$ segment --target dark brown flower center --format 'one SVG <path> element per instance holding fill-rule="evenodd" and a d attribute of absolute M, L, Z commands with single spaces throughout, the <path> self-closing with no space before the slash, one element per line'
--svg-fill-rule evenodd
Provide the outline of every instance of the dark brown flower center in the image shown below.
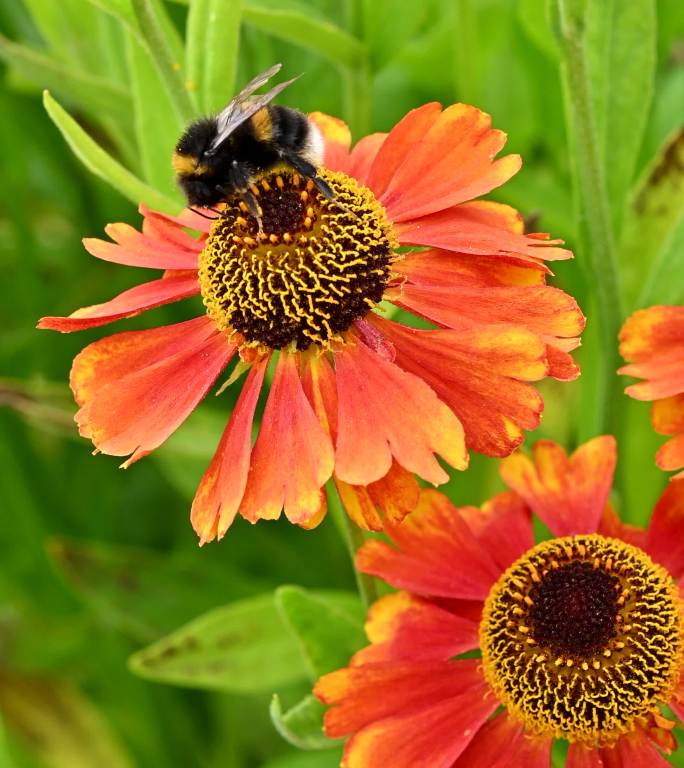
<path fill-rule="evenodd" d="M 389 280 L 395 240 L 383 209 L 371 192 L 346 175 L 327 171 L 320 172 L 336 195 L 333 202 L 322 196 L 311 182 L 288 170 L 264 176 L 252 190 L 260 205 L 263 231 L 259 234 L 258 225 L 238 196 L 229 200 L 220 218 L 213 225 L 199 261 L 200 288 L 208 313 L 222 330 L 239 332 L 247 344 L 277 349 L 289 346 L 303 350 L 313 343 L 324 346 L 338 337 L 380 301 Z"/>

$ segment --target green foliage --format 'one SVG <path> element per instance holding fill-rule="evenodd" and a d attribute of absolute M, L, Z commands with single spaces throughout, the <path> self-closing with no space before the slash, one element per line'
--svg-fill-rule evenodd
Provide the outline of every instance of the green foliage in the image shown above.
<path fill-rule="evenodd" d="M 345 663 L 364 642 L 363 613 L 346 553 L 331 520 L 309 533 L 283 523 L 235 524 L 223 542 L 199 549 L 188 522 L 189 505 L 234 403 L 234 392 L 209 399 L 163 447 L 122 474 L 115 459 L 93 456 L 73 425 L 74 406 L 66 385 L 71 358 L 84 344 L 104 335 L 102 329 L 66 337 L 33 330 L 38 317 L 101 301 L 138 282 L 138 274 L 88 257 L 78 241 L 101 233 L 107 221 L 139 222 L 138 202 L 173 213 L 181 206 L 169 161 L 174 143 L 187 119 L 220 108 L 240 84 L 278 60 L 287 76 L 304 75 L 283 94 L 283 103 L 343 116 L 358 139 L 366 131 L 387 130 L 408 110 L 428 100 L 471 101 L 492 114 L 494 123 L 510 135 L 507 150 L 524 154 L 525 168 L 495 196 L 535 220 L 535 228 L 561 236 L 578 255 L 574 263 L 554 264 L 555 283 L 576 295 L 589 319 L 582 351 L 583 378 L 569 385 L 545 384 L 546 413 L 536 437 L 554 438 L 570 447 L 612 425 L 621 444 L 616 502 L 629 521 L 643 525 L 668 478 L 652 464 L 660 439 L 649 426 L 648 406 L 622 398 L 614 334 L 627 313 L 655 302 L 682 302 L 684 238 L 683 70 L 684 6 L 676 0 L 426 0 L 345 0 L 21 0 L 0 4 L 2 184 L 0 188 L 0 257 L 3 269 L 0 402 L 0 497 L 3 501 L 0 588 L 0 716 L 0 767 L 173 766 L 217 768 L 331 768 L 340 764 L 340 746 L 322 735 L 323 707 L 310 695 L 313 680 Z M 474 456 L 470 470 L 447 483 L 446 492 L 458 503 L 478 504 L 500 489 L 497 461 Z M 120 324 L 117 330 L 169 323 L 192 316 L 201 304 L 193 300 Z M 554 765 L 563 765 L 563 747 L 554 752 Z M 668 761 L 684 767 L 681 750 Z"/>

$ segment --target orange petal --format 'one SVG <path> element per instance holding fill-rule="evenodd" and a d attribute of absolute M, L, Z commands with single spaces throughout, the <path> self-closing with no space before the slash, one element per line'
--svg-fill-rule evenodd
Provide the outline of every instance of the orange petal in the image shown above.
<path fill-rule="evenodd" d="M 374 133 L 363 138 L 358 142 L 352 150 L 348 170 L 348 174 L 356 179 L 362 184 L 367 186 L 367 179 L 372 165 L 379 151 L 387 136 L 387 133 Z"/>
<path fill-rule="evenodd" d="M 404 592 L 399 592 L 379 599 L 370 609 L 365 631 L 372 645 L 358 652 L 354 657 L 353 664 L 385 661 L 441 659 L 445 660 L 478 647 L 479 641 L 479 622 L 453 613 L 432 603 Z"/>
<path fill-rule="evenodd" d="M 599 750 L 594 748 L 587 747 L 579 743 L 571 743 L 569 746 L 566 764 L 566 768 L 604 768 L 604 764 Z"/>
<path fill-rule="evenodd" d="M 549 768 L 550 760 L 551 739 L 544 739 L 525 734 L 521 727 L 504 712 L 491 719 L 478 731 L 468 748 L 456 762 L 453 768 Z"/>
<path fill-rule="evenodd" d="M 642 549 L 646 550 L 646 532 L 645 530 L 621 521 L 610 503 L 607 503 L 604 509 L 598 529 L 598 533 L 608 537 L 618 538 Z"/>
<path fill-rule="evenodd" d="M 679 394 L 674 396 L 658 400 L 653 403 L 651 414 L 653 426 L 656 432 L 665 435 L 675 435 L 680 433 L 684 433 L 684 394 Z"/>
<path fill-rule="evenodd" d="M 397 365 L 425 381 L 443 402 L 455 413 L 465 430 L 466 444 L 469 448 L 493 456 L 507 456 L 524 440 L 524 430 L 537 428 L 543 407 L 542 398 L 533 387 L 520 380 L 542 379 L 547 372 L 544 343 L 533 332 L 512 326 L 463 326 L 458 330 L 418 330 L 373 316 L 373 324 L 395 345 Z"/>
<path fill-rule="evenodd" d="M 525 552 L 533 546 L 534 542 L 530 511 L 516 494 L 504 491 L 483 504 L 482 508 L 472 507 L 460 508 L 461 515 L 485 550 L 489 553 L 499 568 L 504 571 Z"/>
<path fill-rule="evenodd" d="M 594 533 L 597 529 L 611 489 L 616 460 L 616 446 L 613 436 L 601 436 L 593 439 L 578 448 L 569 459 L 561 446 L 551 441 L 543 440 L 536 443 L 533 449 L 533 461 L 523 454 L 517 453 L 504 460 L 501 465 L 501 476 L 514 491 L 519 494 L 556 536 L 563 536 L 582 533 Z"/>
<path fill-rule="evenodd" d="M 383 530 L 383 523 L 374 501 L 371 497 L 366 486 L 353 485 L 346 483 L 338 478 L 334 478 L 336 486 L 342 504 L 346 512 L 355 523 L 364 530 L 379 531 Z"/>
<path fill-rule="evenodd" d="M 257 439 L 253 451 L 247 484 L 240 512 L 248 521 L 255 522 L 259 519 L 277 519 L 283 509 L 288 519 L 297 524 L 306 523 L 317 515 L 323 502 L 323 487 L 332 474 L 334 459 L 331 441 L 321 426 L 304 393 L 297 368 L 297 355 L 281 350 Z"/>
<path fill-rule="evenodd" d="M 646 549 L 654 558 L 668 569 L 674 578 L 680 578 L 684 573 L 684 537 L 681 532 L 684 528 L 684 480 L 672 480 L 659 499 L 654 509 L 647 532 Z"/>
<path fill-rule="evenodd" d="M 420 495 L 420 488 L 413 474 L 406 470 L 393 460 L 389 472 L 383 477 L 367 486 L 370 497 L 392 523 L 399 523 L 410 513 L 414 510 L 418 503 Z"/>
<path fill-rule="evenodd" d="M 185 228 L 189 228 L 206 235 L 210 230 L 212 220 L 205 218 L 194 211 L 190 209 L 185 209 L 177 216 L 172 215 L 150 209 L 142 203 L 139 205 L 139 212 L 146 218 L 168 222 L 177 225 L 181 232 Z M 202 238 L 196 242 L 203 243 Z"/>
<path fill-rule="evenodd" d="M 147 310 L 179 300 L 198 293 L 199 289 L 196 272 L 191 272 L 162 278 L 158 280 L 147 282 L 125 291 L 109 301 L 77 310 L 68 317 L 45 317 L 40 320 L 37 327 L 41 329 L 50 329 L 60 331 L 65 333 L 99 326 L 125 318 L 135 316 Z"/>
<path fill-rule="evenodd" d="M 531 260 L 559 260 L 572 258 L 572 252 L 557 246 L 563 241 L 541 239 L 518 232 L 511 222 L 520 215 L 507 206 L 487 201 L 479 201 L 463 204 L 419 218 L 395 224 L 395 232 L 401 245 L 415 245 L 430 246 L 465 253 L 489 255 L 514 255 Z"/>
<path fill-rule="evenodd" d="M 75 358 L 71 373 L 71 386 L 77 401 L 82 407 L 76 416 L 81 434 L 91 438 L 96 447 L 104 453 L 120 456 L 132 454 L 124 466 L 129 465 L 161 444 L 190 414 L 212 385 L 235 351 L 207 316 L 190 321 L 149 330 L 128 332 L 108 337 L 89 345 Z"/>
<path fill-rule="evenodd" d="M 467 461 L 462 427 L 452 412 L 421 379 L 405 372 L 358 340 L 356 345 L 347 344 L 334 353 L 338 394 L 338 427 L 336 461 L 336 474 L 347 483 L 366 485 L 383 477 L 390 469 L 393 457 L 406 469 L 433 483 L 445 482 L 449 478 L 434 456 L 436 452 L 456 469 L 465 469 Z"/>
<path fill-rule="evenodd" d="M 246 486 L 250 460 L 253 418 L 269 359 L 265 357 L 252 366 L 211 463 L 200 483 L 192 504 L 191 520 L 202 544 L 223 537 L 235 518 Z"/>
<path fill-rule="evenodd" d="M 343 120 L 321 112 L 313 112 L 308 115 L 309 120 L 317 126 L 323 137 L 325 144 L 323 165 L 330 170 L 347 172 L 350 164 L 349 151 L 351 143 L 351 134 L 348 126 Z"/>
<path fill-rule="evenodd" d="M 604 768 L 669 768 L 669 764 L 661 755 L 642 731 L 636 731 L 620 738 L 613 748 L 605 748 L 600 751 Z"/>
<path fill-rule="evenodd" d="M 634 312 L 624 324 L 620 333 L 620 353 L 629 362 L 647 362 L 661 355 L 666 356 L 679 346 L 680 350 L 684 344 L 684 306 L 655 306 Z"/>
<path fill-rule="evenodd" d="M 636 363 L 621 367 L 618 372 L 625 375 L 646 379 L 642 382 L 628 386 L 624 391 L 630 396 L 639 400 L 652 400 L 670 397 L 684 392 L 684 358 L 682 354 L 683 347 L 675 348 L 666 356 L 655 358 L 648 362 Z"/>
<path fill-rule="evenodd" d="M 495 156 L 505 144 L 506 135 L 491 128 L 491 117 L 470 105 L 454 104 L 435 116 L 427 130 L 414 144 L 406 147 L 405 155 L 380 199 L 392 221 L 398 222 L 415 218 L 447 208 L 483 195 L 504 183 L 519 170 L 522 161 L 517 154 L 494 161 Z"/>
<path fill-rule="evenodd" d="M 684 465 L 684 434 L 681 434 L 665 443 L 658 451 L 656 455 L 656 462 L 659 467 L 666 471 L 681 469 Z M 680 477 L 680 475 L 675 475 L 674 478 Z"/>
<path fill-rule="evenodd" d="M 395 174 L 417 142 L 422 139 L 441 112 L 441 105 L 435 102 L 431 102 L 411 111 L 391 130 L 373 162 L 366 183 L 378 199 L 382 197 L 392 180 Z"/>
<path fill-rule="evenodd" d="M 159 239 L 155 236 L 145 235 L 126 223 L 118 223 L 105 226 L 105 232 L 116 242 L 112 243 L 94 238 L 85 238 L 83 243 L 87 251 L 92 255 L 103 260 L 115 263 L 146 268 L 183 270 L 196 270 L 198 253 L 202 246 L 199 241 L 195 247 L 182 247 L 171 241 Z"/>
<path fill-rule="evenodd" d="M 302 356 L 302 384 L 306 395 L 327 434 L 334 440 L 337 433 L 337 396 L 335 374 L 326 355 L 306 354 Z"/>
<path fill-rule="evenodd" d="M 367 541 L 357 554 L 356 565 L 359 570 L 382 578 L 393 586 L 426 596 L 438 596 L 472 600 L 483 600 L 501 572 L 491 555 L 476 538 L 461 514 L 444 495 L 432 490 L 423 490 L 417 507 L 401 524 L 395 525 L 386 520 L 384 528 L 398 549 L 378 540 Z"/>

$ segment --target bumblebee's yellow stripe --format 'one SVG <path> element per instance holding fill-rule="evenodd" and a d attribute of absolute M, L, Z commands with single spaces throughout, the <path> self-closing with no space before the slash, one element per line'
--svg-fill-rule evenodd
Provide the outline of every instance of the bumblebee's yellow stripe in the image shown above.
<path fill-rule="evenodd" d="M 264 142 L 270 141 L 272 139 L 273 131 L 273 125 L 268 107 L 264 107 L 251 117 L 251 121 L 255 136 L 257 140 Z"/>

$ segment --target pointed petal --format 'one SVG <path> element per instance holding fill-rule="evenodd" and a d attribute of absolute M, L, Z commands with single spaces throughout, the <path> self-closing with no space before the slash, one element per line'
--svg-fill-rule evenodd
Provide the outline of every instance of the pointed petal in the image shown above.
<path fill-rule="evenodd" d="M 534 541 L 530 510 L 515 493 L 505 492 L 497 495 L 480 507 L 461 507 L 461 515 L 479 542 L 490 555 L 502 572 L 506 569 L 525 552 L 534 546 Z"/>
<path fill-rule="evenodd" d="M 550 768 L 550 752 L 552 740 L 528 736 L 505 712 L 489 719 L 477 733 L 466 750 L 452 768 Z"/>
<path fill-rule="evenodd" d="M 126 223 L 109 224 L 104 230 L 116 242 L 112 243 L 94 238 L 83 239 L 84 248 L 92 255 L 105 261 L 132 266 L 158 269 L 197 270 L 198 251 L 196 247 L 190 248 L 182 247 L 170 241 L 162 240 L 155 236 L 145 235 Z"/>
<path fill-rule="evenodd" d="M 505 134 L 491 128 L 491 117 L 470 105 L 456 104 L 448 107 L 434 118 L 420 139 L 406 148 L 405 155 L 380 199 L 392 220 L 398 222 L 432 213 L 478 197 L 505 183 L 521 167 L 521 158 L 515 155 L 493 160 L 506 142 Z"/>
<path fill-rule="evenodd" d="M 684 529 L 684 480 L 673 480 L 665 490 L 655 506 L 647 533 L 646 548 L 653 558 L 663 565 L 669 570 L 673 577 L 677 579 L 684 575 L 684 537 L 681 533 Z"/>
<path fill-rule="evenodd" d="M 405 592 L 399 592 L 379 599 L 370 609 L 366 626 L 366 632 L 372 644 L 358 652 L 354 657 L 353 664 L 388 661 L 441 659 L 445 660 L 478 647 L 479 641 L 479 622 L 457 615 L 434 604 Z"/>
<path fill-rule="evenodd" d="M 597 529 L 611 489 L 616 460 L 616 447 L 614 437 L 602 436 L 589 441 L 578 448 L 569 459 L 562 447 L 555 443 L 545 440 L 537 442 L 533 449 L 534 462 L 521 453 L 517 453 L 504 460 L 501 465 L 501 476 L 511 489 L 519 494 L 556 536 L 563 536 L 581 533 L 594 533 Z"/>
<path fill-rule="evenodd" d="M 317 126 L 321 133 L 325 143 L 323 165 L 330 170 L 348 172 L 350 163 L 349 150 L 351 143 L 351 133 L 346 123 L 342 120 L 321 112 L 313 112 L 308 115 L 309 120 Z"/>
<path fill-rule="evenodd" d="M 430 126 L 437 118 L 441 111 L 441 105 L 435 102 L 431 102 L 411 111 L 397 124 L 393 127 L 375 158 L 367 178 L 367 185 L 379 200 L 383 196 L 395 174 L 415 145 L 428 131 Z"/>
<path fill-rule="evenodd" d="M 569 745 L 566 768 L 604 768 L 604 764 L 601 757 L 600 750 L 587 747 L 579 743 L 573 743 Z"/>
<path fill-rule="evenodd" d="M 253 418 L 269 358 L 264 357 L 252 366 L 212 461 L 201 481 L 192 504 L 191 520 L 202 544 L 223 537 L 235 518 L 246 487 L 250 461 Z"/>
<path fill-rule="evenodd" d="M 543 400 L 537 391 L 524 381 L 543 378 L 547 372 L 544 343 L 528 329 L 511 326 L 461 326 L 460 330 L 417 330 L 374 316 L 373 323 L 396 348 L 396 365 L 425 381 L 437 395 L 456 415 L 464 427 L 467 448 L 493 456 L 507 456 L 524 440 L 524 430 L 537 428 L 543 408 Z"/>
<path fill-rule="evenodd" d="M 176 225 L 182 231 L 183 228 L 189 228 L 204 234 L 208 234 L 211 226 L 211 221 L 190 209 L 185 209 L 177 216 L 172 215 L 150 209 L 145 205 L 142 202 L 139 207 L 139 212 L 146 218 L 168 222 Z M 198 242 L 204 242 L 200 238 Z"/>
<path fill-rule="evenodd" d="M 449 477 L 433 455 L 437 453 L 458 470 L 466 467 L 467 461 L 462 427 L 452 412 L 421 379 L 403 371 L 358 340 L 356 345 L 347 344 L 334 352 L 338 395 L 338 427 L 336 461 L 336 475 L 347 483 L 366 485 L 383 477 L 390 469 L 393 457 L 406 469 L 433 483 L 445 482 Z"/>
<path fill-rule="evenodd" d="M 385 530 L 399 549 L 377 540 L 368 541 L 357 553 L 356 564 L 359 570 L 382 578 L 393 586 L 421 595 L 448 597 L 472 600 L 484 600 L 501 571 L 490 555 L 478 541 L 457 508 L 443 494 L 430 490 L 423 490 L 417 508 L 398 526 L 385 521 Z"/>
<path fill-rule="evenodd" d="M 304 393 L 297 368 L 297 355 L 281 350 L 257 439 L 253 450 L 247 484 L 240 512 L 248 521 L 255 522 L 259 519 L 277 519 L 282 509 L 291 522 L 299 524 L 306 523 L 316 516 L 323 502 L 323 487 L 332 474 L 334 459 L 331 441 L 321 426 Z"/>
<path fill-rule="evenodd" d="M 420 245 L 467 253 L 489 255 L 515 255 L 532 260 L 560 260 L 572 258 L 572 251 L 558 247 L 561 240 L 549 240 L 522 234 L 522 226 L 513 228 L 512 223 L 519 214 L 507 206 L 489 201 L 477 201 L 463 204 L 419 218 L 395 224 L 395 231 L 401 245 Z"/>
<path fill-rule="evenodd" d="M 81 434 L 90 438 L 101 452 L 118 456 L 131 455 L 126 466 L 148 453 L 159 445 L 187 418 L 215 381 L 232 356 L 235 350 L 207 316 L 183 323 L 142 331 L 127 332 L 105 338 L 86 347 L 74 360 L 71 375 L 71 386 L 77 401 L 82 407 L 76 416 Z"/>
<path fill-rule="evenodd" d="M 37 328 L 57 330 L 65 333 L 99 326 L 125 318 L 135 316 L 147 310 L 176 301 L 200 293 L 196 272 L 191 272 L 162 278 L 158 280 L 147 282 L 125 291 L 109 301 L 77 310 L 68 317 L 43 317 L 38 324 Z"/>

